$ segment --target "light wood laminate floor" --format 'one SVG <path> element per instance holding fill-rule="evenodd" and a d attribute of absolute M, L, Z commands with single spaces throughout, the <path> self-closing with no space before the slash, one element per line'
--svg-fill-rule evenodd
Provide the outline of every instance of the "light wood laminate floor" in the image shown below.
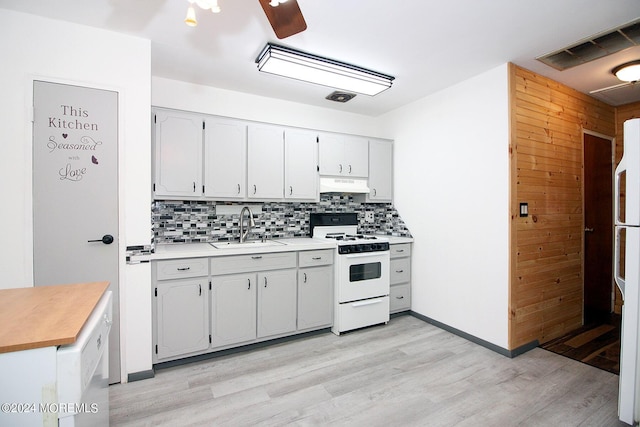
<path fill-rule="evenodd" d="M 155 378 L 110 387 L 110 421 L 113 426 L 148 426 L 153 425 L 184 426 L 325 425 L 374 426 L 625 426 L 617 420 L 618 376 L 538 348 L 512 359 L 503 356 L 410 316 L 392 318 L 388 325 L 364 329 L 337 336 L 326 333 L 250 351 L 157 371 Z"/>

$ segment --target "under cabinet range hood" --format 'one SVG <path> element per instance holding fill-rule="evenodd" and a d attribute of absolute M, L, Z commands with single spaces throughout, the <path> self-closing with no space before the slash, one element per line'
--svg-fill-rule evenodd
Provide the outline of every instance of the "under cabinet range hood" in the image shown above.
<path fill-rule="evenodd" d="M 320 177 L 320 193 L 369 193 L 370 191 L 367 179 L 344 178 L 332 177 Z"/>

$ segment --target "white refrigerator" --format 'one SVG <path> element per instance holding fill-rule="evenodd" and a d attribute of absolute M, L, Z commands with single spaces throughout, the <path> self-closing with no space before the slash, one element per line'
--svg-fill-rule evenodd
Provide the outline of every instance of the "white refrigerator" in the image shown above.
<path fill-rule="evenodd" d="M 639 291 L 640 279 L 640 119 L 633 119 L 625 122 L 623 135 L 624 145 L 623 157 L 615 171 L 615 191 L 614 212 L 615 216 L 614 273 L 616 283 L 623 295 L 621 352 L 619 386 L 618 413 L 620 420 L 634 426 L 640 419 L 640 353 L 638 347 L 640 295 Z M 624 194 L 624 205 L 621 201 L 621 194 Z"/>

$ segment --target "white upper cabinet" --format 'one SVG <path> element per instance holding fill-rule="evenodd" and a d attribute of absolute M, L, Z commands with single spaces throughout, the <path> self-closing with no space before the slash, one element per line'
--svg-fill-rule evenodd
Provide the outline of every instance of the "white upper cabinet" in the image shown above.
<path fill-rule="evenodd" d="M 318 152 L 317 133 L 309 131 L 293 129 L 287 129 L 285 132 L 285 158 L 284 195 L 285 199 L 317 201 L 319 199 L 318 186 Z"/>
<path fill-rule="evenodd" d="M 223 118 L 205 118 L 204 157 L 204 197 L 224 200 L 231 199 L 244 199 L 246 195 L 246 181 L 247 171 L 246 167 L 247 145 L 247 124 L 242 122 Z"/>
<path fill-rule="evenodd" d="M 369 186 L 370 190 L 367 199 L 372 202 L 388 202 L 392 201 L 393 172 L 392 169 L 393 160 L 392 155 L 393 146 L 392 141 L 372 139 L 369 142 Z"/>
<path fill-rule="evenodd" d="M 371 190 L 366 199 L 371 202 L 388 202 L 392 200 L 392 142 L 336 133 L 320 133 L 314 130 L 300 129 L 154 107 L 153 146 L 153 199 L 184 200 L 273 201 L 300 201 L 317 202 L 319 198 L 319 176 L 366 179 Z"/>
<path fill-rule="evenodd" d="M 355 136 L 335 134 L 320 134 L 319 147 L 320 175 L 345 176 L 357 178 L 364 178 L 368 177 L 368 140 L 364 138 Z"/>
<path fill-rule="evenodd" d="M 157 110 L 155 114 L 154 133 L 154 198 L 190 198 L 202 196 L 202 159 L 203 117 L 192 113 L 172 111 Z"/>
<path fill-rule="evenodd" d="M 251 199 L 283 199 L 284 167 L 284 130 L 280 127 L 265 125 L 257 125 L 249 124 L 248 132 L 247 185 L 247 197 Z"/>

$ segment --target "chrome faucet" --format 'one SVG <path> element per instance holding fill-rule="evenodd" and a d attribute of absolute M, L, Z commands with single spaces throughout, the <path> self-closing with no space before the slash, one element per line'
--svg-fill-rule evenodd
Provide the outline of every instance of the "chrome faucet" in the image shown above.
<path fill-rule="evenodd" d="M 252 211 L 248 206 L 244 206 L 240 213 L 240 243 L 245 242 L 246 238 L 252 227 L 256 226 Z M 243 217 L 244 219 L 245 210 L 248 211 L 249 217 L 246 231 L 244 229 L 244 222 Z"/>

